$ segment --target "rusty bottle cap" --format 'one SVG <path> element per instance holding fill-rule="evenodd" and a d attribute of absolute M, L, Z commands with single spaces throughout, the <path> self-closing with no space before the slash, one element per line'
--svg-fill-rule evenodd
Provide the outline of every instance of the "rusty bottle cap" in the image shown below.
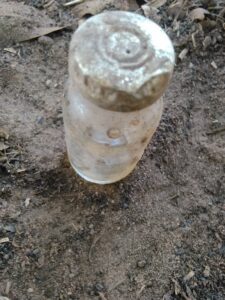
<path fill-rule="evenodd" d="M 150 105 L 154 102 L 164 93 L 172 74 L 175 58 L 173 46 L 168 36 L 158 25 L 146 18 L 140 15 L 128 12 L 115 11 L 111 11 L 100 14 L 89 19 L 80 26 L 73 36 L 70 48 L 69 63 L 69 71 L 71 80 L 77 85 L 85 97 L 100 107 L 111 111 L 128 112 L 142 109 Z"/>

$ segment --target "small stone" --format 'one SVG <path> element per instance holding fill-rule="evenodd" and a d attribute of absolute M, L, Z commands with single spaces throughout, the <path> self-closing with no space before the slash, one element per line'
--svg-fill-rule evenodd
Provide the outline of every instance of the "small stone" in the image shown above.
<path fill-rule="evenodd" d="M 51 84 L 52 86 L 52 82 L 49 78 L 48 80 L 46 80 L 45 84 L 47 88 L 50 88 Z"/>
<path fill-rule="evenodd" d="M 38 116 L 36 119 L 37 124 L 43 124 L 44 118 L 43 116 Z"/>
<path fill-rule="evenodd" d="M 30 202 L 30 198 L 26 198 L 25 201 L 25 207 L 27 208 L 29 206 Z"/>
<path fill-rule="evenodd" d="M 11 224 L 4 226 L 5 231 L 12 233 L 15 233 L 16 231 L 15 225 L 14 224 Z"/>
<path fill-rule="evenodd" d="M 9 260 L 10 257 L 9 254 L 6 254 L 3 256 L 4 260 L 7 260 L 5 261 Z"/>
<path fill-rule="evenodd" d="M 223 38 L 221 34 L 219 32 L 216 36 L 216 38 L 218 42 L 222 42 L 223 40 Z"/>
<path fill-rule="evenodd" d="M 184 48 L 180 53 L 178 56 L 181 61 L 184 60 L 187 55 L 189 50 L 186 48 Z"/>
<path fill-rule="evenodd" d="M 54 42 L 54 40 L 48 36 L 42 36 L 38 38 L 38 42 L 43 45 L 45 46 L 49 46 L 53 44 Z"/>
<path fill-rule="evenodd" d="M 203 46 L 205 50 L 211 45 L 212 41 L 212 40 L 210 36 L 206 36 L 203 42 Z"/>
<path fill-rule="evenodd" d="M 218 68 L 214 60 L 213 62 L 212 60 L 211 65 L 214 69 L 217 69 Z"/>
<path fill-rule="evenodd" d="M 29 293 L 33 293 L 34 291 L 32 288 L 28 288 L 27 292 Z"/>
<path fill-rule="evenodd" d="M 210 267 L 208 266 L 206 266 L 204 272 L 203 271 L 204 277 L 208 278 L 210 275 Z"/>
<path fill-rule="evenodd" d="M 101 283 L 97 283 L 95 286 L 95 288 L 97 292 L 101 292 L 104 291 L 105 288 L 104 287 Z"/>
<path fill-rule="evenodd" d="M 137 266 L 140 268 L 144 268 L 145 267 L 147 263 L 146 260 L 141 260 L 137 262 Z"/>

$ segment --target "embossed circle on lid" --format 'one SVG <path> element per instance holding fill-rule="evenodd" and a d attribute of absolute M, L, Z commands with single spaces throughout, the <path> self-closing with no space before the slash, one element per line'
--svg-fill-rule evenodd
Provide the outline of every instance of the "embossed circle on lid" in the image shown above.
<path fill-rule="evenodd" d="M 174 64 L 174 51 L 170 40 L 166 34 L 158 25 L 146 18 L 137 14 L 118 11 L 112 11 L 97 15 L 89 19 L 80 26 L 73 36 L 70 49 L 70 77 L 78 84 L 84 94 L 92 101 L 103 108 L 115 111 L 132 111 L 144 108 L 152 103 L 160 97 L 165 90 L 172 73 Z"/>

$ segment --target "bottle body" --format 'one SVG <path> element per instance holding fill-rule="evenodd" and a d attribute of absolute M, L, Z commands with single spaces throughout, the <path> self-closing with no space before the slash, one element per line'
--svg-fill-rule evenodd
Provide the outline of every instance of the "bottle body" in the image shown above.
<path fill-rule="evenodd" d="M 133 170 L 143 153 L 158 125 L 162 114 L 163 104 L 162 96 L 171 78 L 175 59 L 174 50 L 170 40 L 164 31 L 156 24 L 143 16 L 126 12 L 116 11 L 99 14 L 85 21 L 75 32 L 70 43 L 69 60 L 69 72 L 68 93 L 64 103 L 64 121 L 68 154 L 71 164 L 78 174 L 87 180 L 95 183 L 104 184 L 115 182 L 125 177 Z"/>
<path fill-rule="evenodd" d="M 129 112 L 117 112 L 104 109 L 96 105 L 84 97 L 78 86 L 70 80 L 68 84 L 68 90 L 67 99 L 64 100 L 64 121 L 67 147 L 69 159 L 73 167 L 79 175 L 88 181 L 101 184 L 105 184 L 115 182 L 125 177 L 135 168 L 158 125 L 162 114 L 163 104 L 162 97 L 149 106 L 141 110 Z"/>

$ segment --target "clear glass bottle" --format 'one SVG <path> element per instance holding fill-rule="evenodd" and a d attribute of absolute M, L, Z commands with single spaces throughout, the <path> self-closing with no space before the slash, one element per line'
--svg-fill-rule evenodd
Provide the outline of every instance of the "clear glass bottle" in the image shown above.
<path fill-rule="evenodd" d="M 79 175 L 89 181 L 101 184 L 105 184 L 115 182 L 125 177 L 135 168 L 158 125 L 162 114 L 163 106 L 162 96 L 167 86 L 172 74 L 175 58 L 172 43 L 166 34 L 158 25 L 142 16 L 133 13 L 117 11 L 110 11 L 93 17 L 84 22 L 74 34 L 70 45 L 69 62 L 69 72 L 68 93 L 63 105 L 66 140 L 69 159 L 73 167 Z"/>

